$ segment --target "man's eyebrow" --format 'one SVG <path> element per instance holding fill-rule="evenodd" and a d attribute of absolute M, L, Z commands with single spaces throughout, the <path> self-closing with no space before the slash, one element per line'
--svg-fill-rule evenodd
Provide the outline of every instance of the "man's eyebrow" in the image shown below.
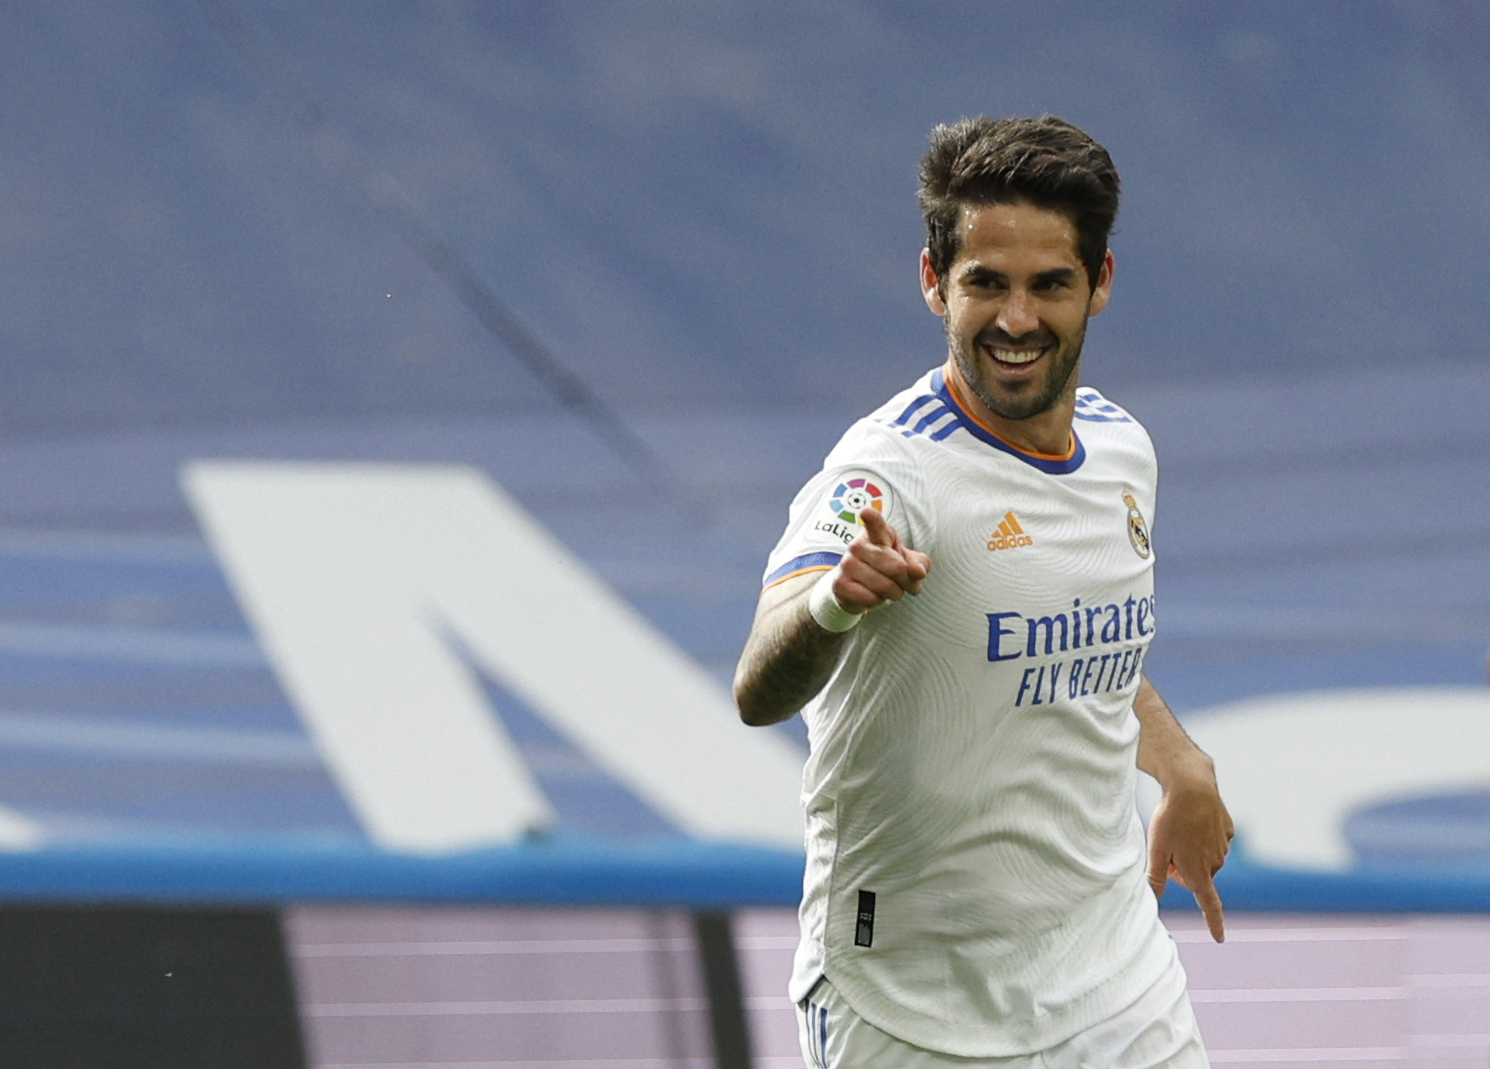
<path fill-rule="evenodd" d="M 958 273 L 959 278 L 966 280 L 1007 279 L 1004 273 L 973 260 L 964 265 Z M 1069 281 L 1077 277 L 1079 273 L 1077 268 L 1069 266 L 1059 266 L 1035 273 L 1031 278 L 1037 282 L 1062 282 Z"/>
<path fill-rule="evenodd" d="M 959 272 L 959 277 L 964 279 L 985 278 L 1004 278 L 1004 274 L 976 261 L 969 261 Z"/>

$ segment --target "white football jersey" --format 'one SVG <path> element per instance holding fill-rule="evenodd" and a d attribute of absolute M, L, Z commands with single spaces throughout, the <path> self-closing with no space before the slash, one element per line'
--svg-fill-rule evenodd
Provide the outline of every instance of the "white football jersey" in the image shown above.
<path fill-rule="evenodd" d="M 906 545 L 929 554 L 933 567 L 921 594 L 874 609 L 848 636 L 844 656 L 821 693 L 803 711 L 811 748 L 804 775 L 807 865 L 791 997 L 800 1002 L 824 974 L 860 1016 L 907 1043 L 960 1056 L 1005 1056 L 1043 1049 L 1116 1012 L 1149 987 L 1176 959 L 1144 877 L 1145 847 L 1134 800 L 1138 723 L 1131 708 L 1146 650 L 1156 627 L 1149 528 L 1155 512 L 1156 464 L 1148 433 L 1124 411 L 1085 387 L 1078 392 L 1072 451 L 1061 457 L 1026 454 L 973 420 L 936 370 L 849 429 L 791 506 L 788 528 L 768 560 L 766 582 L 834 565 L 857 533 L 858 510 L 878 507 Z"/>

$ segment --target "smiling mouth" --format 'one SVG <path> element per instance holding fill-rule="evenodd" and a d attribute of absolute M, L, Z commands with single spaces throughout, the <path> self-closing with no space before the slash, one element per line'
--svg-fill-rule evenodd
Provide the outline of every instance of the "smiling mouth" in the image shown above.
<path fill-rule="evenodd" d="M 1022 369 L 1037 362 L 1054 347 L 1054 339 L 1040 336 L 1038 332 L 1018 338 L 992 330 L 982 333 L 976 340 L 979 349 L 997 365 L 1012 370 Z"/>
<path fill-rule="evenodd" d="M 986 350 L 997 363 L 1013 366 L 1020 366 L 1032 363 L 1040 358 L 1045 349 L 1023 350 L 1006 350 L 991 348 Z"/>
<path fill-rule="evenodd" d="M 1028 348 L 1005 348 L 995 345 L 984 344 L 980 348 L 995 364 L 1008 369 L 1020 369 L 1035 363 L 1048 351 L 1048 347 Z"/>

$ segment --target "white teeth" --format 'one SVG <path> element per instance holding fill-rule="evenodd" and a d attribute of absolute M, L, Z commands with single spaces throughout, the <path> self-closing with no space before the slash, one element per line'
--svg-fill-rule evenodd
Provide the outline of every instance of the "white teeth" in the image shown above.
<path fill-rule="evenodd" d="M 1012 351 L 996 349 L 992 351 L 995 360 L 1005 363 L 1018 365 L 1033 362 L 1041 355 L 1041 350 L 1023 351 Z"/>

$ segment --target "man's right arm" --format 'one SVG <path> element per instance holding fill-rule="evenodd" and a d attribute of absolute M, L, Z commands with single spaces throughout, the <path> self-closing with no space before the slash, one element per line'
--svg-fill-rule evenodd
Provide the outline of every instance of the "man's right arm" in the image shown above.
<path fill-rule="evenodd" d="M 932 564 L 925 554 L 903 547 L 895 531 L 877 510 L 869 508 L 860 513 L 861 531 L 833 570 L 796 575 L 764 589 L 734 677 L 733 693 L 742 721 L 755 727 L 786 721 L 823 688 L 847 641 L 847 630 L 831 631 L 816 620 L 811 609 L 814 588 L 824 583 L 839 614 L 858 615 L 907 593 L 918 594 Z"/>
<path fill-rule="evenodd" d="M 831 632 L 818 625 L 808 610 L 808 594 L 823 572 L 810 572 L 781 581 L 762 591 L 749 637 L 736 668 L 733 691 L 741 719 L 750 726 L 762 726 L 787 720 L 823 688 L 848 638 L 848 632 Z"/>

